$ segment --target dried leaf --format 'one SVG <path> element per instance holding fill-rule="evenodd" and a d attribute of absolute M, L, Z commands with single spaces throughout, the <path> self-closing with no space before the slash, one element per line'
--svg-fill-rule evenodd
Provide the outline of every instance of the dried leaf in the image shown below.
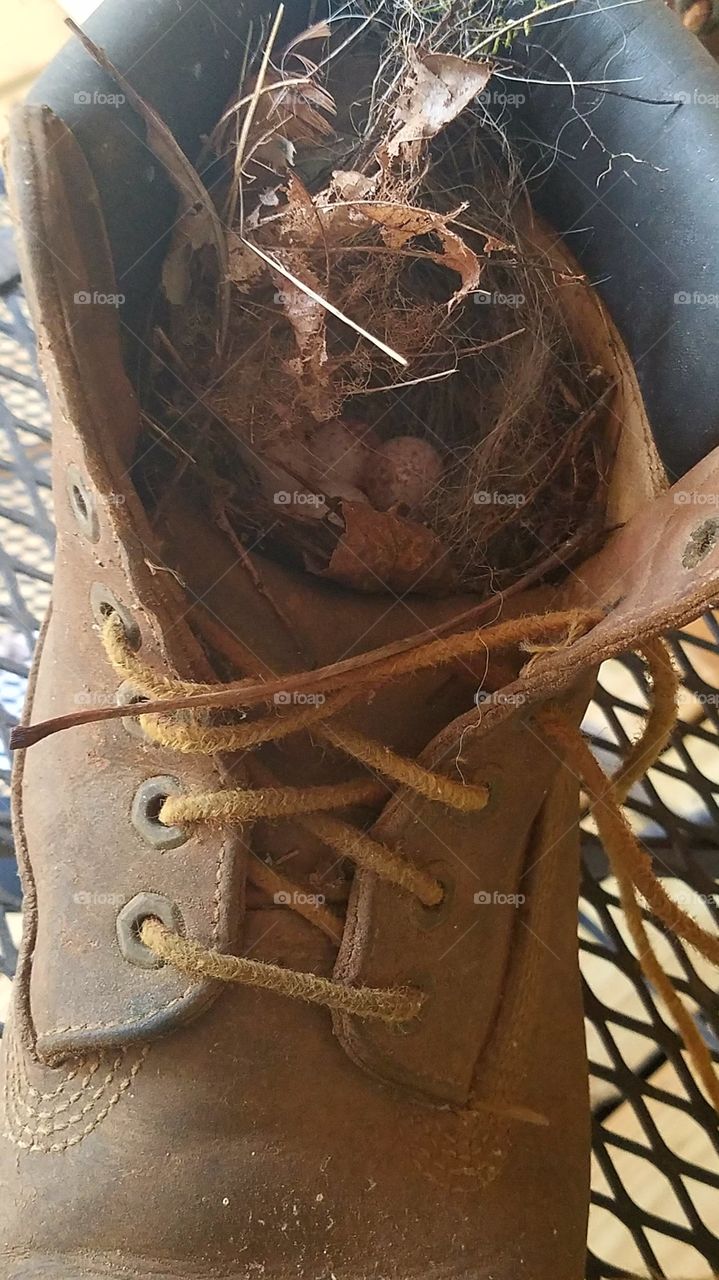
<path fill-rule="evenodd" d="M 297 173 L 288 173 L 284 188 L 287 204 L 282 216 L 281 235 L 289 231 L 286 242 L 291 245 L 300 244 L 308 248 L 323 237 L 323 223 L 310 193 Z"/>
<path fill-rule="evenodd" d="M 516 252 L 516 246 L 510 242 L 504 240 L 485 232 L 482 232 L 485 241 L 484 246 L 484 253 L 488 256 L 494 253 L 501 252 Z"/>
<path fill-rule="evenodd" d="M 397 130 L 387 143 L 387 153 L 391 158 L 408 157 L 417 152 L 421 143 L 434 137 L 463 111 L 477 94 L 484 89 L 492 73 L 493 65 L 489 62 L 474 62 L 451 54 L 415 53 L 403 85 L 400 90 L 394 114 L 393 129 Z"/>
<path fill-rule="evenodd" d="M 191 265 L 196 252 L 206 245 L 214 243 L 206 212 L 204 208 L 193 205 L 176 222 L 171 235 L 170 246 L 163 263 L 162 274 L 162 285 L 169 302 L 173 305 L 183 305 L 189 300 L 192 284 Z"/>
<path fill-rule="evenodd" d="M 319 68 L 316 62 L 296 52 L 293 55 L 296 60 L 301 64 L 308 76 L 312 76 L 316 74 Z"/>
<path fill-rule="evenodd" d="M 248 160 L 254 159 L 261 163 L 269 171 L 281 176 L 285 175 L 296 164 L 296 145 L 281 133 L 277 132 L 269 138 L 258 143 L 248 155 Z M 247 220 L 245 226 L 250 224 Z"/>
<path fill-rule="evenodd" d="M 407 359 L 345 314 L 311 285 L 294 275 L 282 262 L 266 253 L 258 244 L 245 240 L 246 245 L 270 267 L 299 289 L 321 304 L 324 309 L 398 363 L 406 367 L 408 363 Z"/>
<path fill-rule="evenodd" d="M 453 589 L 454 583 L 446 549 L 434 533 L 423 525 L 389 513 L 379 513 L 367 504 L 345 501 L 340 505 L 345 531 L 333 552 L 328 566 L 321 575 L 353 589 L 373 593 L 392 591 L 399 593 L 413 590 L 428 594 L 446 594 Z"/>
<path fill-rule="evenodd" d="M 295 248 L 279 248 L 275 250 L 275 259 L 313 292 L 296 284 L 294 280 L 275 271 L 270 272 L 277 289 L 276 299 L 282 307 L 294 333 L 298 355 L 287 362 L 288 372 L 298 383 L 298 399 L 312 415 L 321 420 L 328 414 L 328 381 L 326 337 L 326 309 L 318 299 L 325 284 L 318 276 L 305 252 Z M 298 175 L 291 173 L 285 185 L 287 204 L 283 225 L 289 246 L 298 243 L 307 246 L 322 233 L 322 225 L 310 195 Z M 263 261 L 254 255 L 261 266 Z"/>
<path fill-rule="evenodd" d="M 366 202 L 354 206 L 372 222 L 379 224 L 383 241 L 389 248 L 402 249 L 414 238 L 431 234 L 441 241 L 442 253 L 424 252 L 436 262 L 459 275 L 462 282 L 461 288 L 453 294 L 447 307 L 450 311 L 469 293 L 478 287 L 483 264 L 467 243 L 446 225 L 455 215 L 445 215 L 409 206 L 377 202 Z"/>
<path fill-rule="evenodd" d="M 161 280 L 163 292 L 172 306 L 182 306 L 187 302 L 190 296 L 192 284 L 191 267 L 192 250 L 188 242 L 183 240 L 172 243 L 163 262 Z M 173 241 L 177 238 L 173 232 Z"/>
<path fill-rule="evenodd" d="M 364 202 L 371 200 L 375 195 L 380 177 L 380 172 L 370 176 L 356 171 L 334 170 L 328 190 L 316 196 L 316 204 L 321 213 L 322 220 L 332 241 L 344 243 L 355 238 L 367 228 L 367 219 L 362 207 Z"/>
<path fill-rule="evenodd" d="M 299 46 L 315 39 L 326 39 L 330 37 L 331 33 L 331 29 L 329 23 L 324 20 L 320 20 L 314 24 L 293 37 L 284 49 L 283 58 L 286 58 L 291 52 L 298 58 L 301 56 L 295 52 Z"/>
<path fill-rule="evenodd" d="M 299 355 L 287 362 L 291 373 L 298 378 L 308 408 L 314 413 L 318 411 L 320 419 L 324 416 L 323 405 L 316 399 L 325 387 L 327 376 L 325 368 L 327 362 L 325 308 L 306 292 L 284 277 L 277 276 L 277 299 L 281 305 L 293 330 Z M 303 273 L 303 280 L 315 289 L 321 287 L 320 282 L 306 269 Z"/>
<path fill-rule="evenodd" d="M 331 195 L 343 201 L 366 200 L 375 193 L 378 179 L 377 175 L 368 175 L 355 171 L 338 170 L 333 171 L 330 189 Z"/>
<path fill-rule="evenodd" d="M 267 67 L 261 90 L 255 100 L 253 115 L 244 146 L 243 169 L 253 154 L 268 164 L 267 150 L 277 134 L 283 137 L 283 148 L 286 152 L 290 144 L 303 143 L 314 143 L 333 134 L 333 125 L 324 117 L 336 114 L 334 99 L 328 91 L 313 81 L 310 75 L 298 82 L 297 78 L 279 73 L 273 67 Z M 250 96 L 257 91 L 257 78 L 248 85 Z"/>
<path fill-rule="evenodd" d="M 248 248 L 246 244 L 235 232 L 231 232 L 228 237 L 228 277 L 235 286 L 242 292 L 246 292 L 261 279 L 267 273 L 267 267 L 260 258 Z"/>

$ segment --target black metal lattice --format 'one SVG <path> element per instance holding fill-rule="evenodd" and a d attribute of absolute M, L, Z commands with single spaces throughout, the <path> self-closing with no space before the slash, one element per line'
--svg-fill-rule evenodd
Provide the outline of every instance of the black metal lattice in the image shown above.
<path fill-rule="evenodd" d="M 584 842 L 584 879 L 580 911 L 580 936 L 593 1103 L 593 1166 L 588 1279 L 633 1273 L 665 1276 L 702 1275 L 719 1263 L 719 1132 L 714 1111 L 690 1072 L 682 1044 L 647 984 L 629 944 L 617 893 L 589 823 Z M 719 782 L 719 624 L 712 613 L 691 628 L 669 638 L 684 679 L 678 724 L 669 749 L 630 796 L 626 811 L 668 889 L 680 904 L 708 925 L 719 920 L 719 829 L 717 805 Z M 648 695 L 640 661 L 632 656 L 603 666 L 598 689 L 584 726 L 599 758 L 614 766 L 638 728 Z M 647 926 L 665 968 L 692 1009 L 697 1026 L 715 1056 L 719 1054 L 718 998 L 710 965 L 691 955 L 646 912 Z"/>
<path fill-rule="evenodd" d="M 0 178 L 0 997 L 4 997 L 17 961 L 17 938 L 19 926 L 20 888 L 12 847 L 9 792 L 9 734 L 18 717 L 24 697 L 30 660 L 38 627 L 49 600 L 52 572 L 54 533 L 51 513 L 49 412 L 35 364 L 35 343 L 19 281 L 19 273 L 13 245 L 11 226 Z"/>
<path fill-rule="evenodd" d="M 628 943 L 615 886 L 590 821 L 585 824 L 584 879 L 579 921 L 594 1124 L 592 1195 L 587 1280 L 635 1273 L 672 1276 L 704 1273 L 719 1261 L 719 1134 L 714 1113 L 691 1074 L 679 1039 L 655 1001 Z M 16 959 L 20 896 L 9 827 L 9 732 L 19 713 L 37 629 L 49 599 L 53 542 L 49 473 L 49 416 L 34 362 L 34 344 L 13 258 L 7 212 L 0 202 L 0 667 L 0 996 L 5 998 Z M 718 918 L 719 886 L 719 624 L 709 615 L 693 635 L 683 632 L 672 641 L 685 678 L 682 716 L 671 748 L 630 796 L 628 812 L 670 890 L 705 921 Z M 639 730 L 648 701 L 643 667 L 634 657 L 605 664 L 585 725 L 597 755 L 610 766 Z M 706 967 L 649 919 L 663 963 L 695 1011 L 696 1021 L 711 1048 L 717 1053 L 717 995 Z"/>

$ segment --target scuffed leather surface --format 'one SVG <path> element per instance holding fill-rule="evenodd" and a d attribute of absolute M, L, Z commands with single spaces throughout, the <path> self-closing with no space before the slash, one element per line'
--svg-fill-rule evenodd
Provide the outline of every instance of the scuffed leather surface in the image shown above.
<path fill-rule="evenodd" d="M 503 984 L 502 1008 L 477 1071 L 477 1111 L 427 1106 L 404 1090 L 380 1083 L 355 1066 L 336 1040 L 326 1011 L 249 990 L 228 990 L 196 1022 L 157 1042 L 107 1115 L 87 1108 L 96 1078 L 68 1081 L 68 1067 L 52 1070 L 25 1057 L 21 1095 L 27 1127 L 19 1140 L 16 1128 L 0 1144 L 0 1201 L 7 1277 L 21 1258 L 55 1258 L 62 1275 L 64 1254 L 95 1259 L 128 1275 L 261 1277 L 265 1280 L 436 1280 L 577 1280 L 583 1273 L 588 1175 L 588 1109 L 576 935 L 577 859 L 577 782 L 564 772 L 552 788 L 542 812 L 551 818 L 544 833 L 538 824 L 526 850 L 525 903 L 515 919 L 515 938 Z M 256 957 L 330 973 L 333 948 L 314 930 L 289 912 L 272 909 L 249 916 L 246 942 Z M 127 1056 L 107 1099 L 114 1097 L 136 1062 Z M 538 1122 L 510 1120 L 506 1108 L 522 1105 Z M 73 1145 L 51 1153 L 46 1147 L 77 1136 L 84 1127 L 90 1130 Z M 53 1101 L 39 1101 L 27 1084 L 47 1094 L 60 1089 Z M 72 1090 L 81 1092 L 69 1112 L 61 1110 Z M 71 1119 L 69 1130 L 44 1132 Z"/>
<path fill-rule="evenodd" d="M 55 427 L 53 469 L 58 539 L 52 613 L 46 628 L 32 696 L 32 716 L 38 720 L 65 710 L 114 700 L 118 683 L 105 659 L 90 606 L 92 583 L 101 582 L 129 609 L 141 630 L 143 658 L 190 677 L 212 675 L 183 618 L 184 603 L 171 576 L 157 571 L 151 556 L 151 536 L 127 475 L 127 462 L 138 423 L 138 410 L 121 364 L 115 308 L 74 302 L 77 293 L 116 293 L 92 179 L 71 135 L 49 112 L 32 108 L 17 119 L 8 163 L 15 204 L 21 213 L 24 272 L 37 331 L 41 364 L 52 398 Z M 42 744 L 18 762 L 14 784 L 17 835 L 27 894 L 26 928 L 19 977 L 38 1052 L 47 1058 L 154 1034 L 198 1011 L 217 991 L 209 983 L 188 982 L 170 970 L 148 971 L 131 966 L 122 959 L 115 935 L 117 910 L 143 887 L 154 888 L 178 903 L 188 930 L 210 945 L 227 946 L 240 924 L 239 876 L 243 867 L 235 835 L 195 834 L 178 850 L 163 853 L 148 848 L 128 821 L 136 786 L 148 776 L 174 773 L 177 761 L 160 750 L 145 750 L 118 725 L 111 724 Z M 65 474 L 70 463 L 78 467 L 95 496 L 99 536 L 93 543 L 79 532 L 68 502 Z M 219 776 L 211 761 L 189 760 L 182 774 L 188 786 L 218 785 Z M 61 257 L 49 243 L 62 243 Z"/>
<path fill-rule="evenodd" d="M 542 791 L 557 770 L 557 760 L 532 725 L 533 712 L 547 698 L 563 701 L 581 677 L 604 661 L 638 645 L 643 639 L 688 622 L 719 596 L 719 461 L 717 450 L 670 490 L 648 502 L 608 539 L 601 552 L 570 574 L 561 591 L 534 596 L 535 607 L 604 609 L 599 622 L 573 643 L 536 658 L 519 677 L 482 705 L 448 726 L 421 756 L 424 763 L 469 780 L 499 780 L 499 803 L 470 818 L 432 814 L 415 800 L 392 802 L 378 824 L 378 833 L 402 840 L 407 824 L 413 832 L 414 856 L 443 864 L 448 846 L 460 859 L 450 873 L 464 885 L 465 901 L 484 858 L 491 868 L 501 865 L 500 891 L 512 893 L 527 827 L 540 807 Z M 507 933 L 483 937 L 483 920 L 461 919 L 459 908 L 430 932 L 421 953 L 411 942 L 417 910 L 393 900 L 387 887 L 358 871 L 337 972 L 346 979 L 376 985 L 405 978 L 411 985 L 413 968 L 444 988 L 439 1025 L 432 1026 L 434 1009 L 428 1008 L 421 1031 L 403 1041 L 383 1027 L 344 1017 L 334 1020 L 348 1050 L 361 1063 L 385 1076 L 459 1102 L 468 1083 L 468 1027 L 475 1028 L 474 1050 L 479 1053 L 494 1011 Z M 453 929 L 462 926 L 475 934 L 474 967 L 483 977 L 473 992 L 457 956 L 457 973 L 451 974 L 452 963 L 436 965 L 439 957 L 452 956 Z M 532 735 L 524 757 L 521 747 L 511 745 L 527 724 Z M 581 722 L 583 703 L 574 695 L 574 717 Z M 457 1057 L 453 1059 L 453 1030 L 460 1027 Z M 402 821 L 408 802 L 415 823 Z M 514 806 L 510 797 L 514 785 L 522 801 Z"/>
<path fill-rule="evenodd" d="M 412 862 L 430 869 L 444 884 L 448 903 L 437 909 L 426 909 L 366 872 L 356 874 L 335 975 L 338 980 L 376 987 L 409 985 L 429 994 L 418 1021 L 403 1032 L 379 1023 L 336 1014 L 335 1030 L 353 1059 L 372 1072 L 443 1102 L 466 1103 L 476 1066 L 484 1050 L 502 1002 L 505 973 L 516 938 L 517 906 L 535 822 L 562 766 L 554 751 L 545 746 L 532 720 L 533 711 L 519 694 L 512 713 L 490 733 L 480 728 L 471 733 L 456 734 L 454 725 L 424 755 L 425 763 L 460 780 L 490 786 L 490 802 L 482 812 L 463 814 L 404 793 L 391 799 L 372 832 L 391 846 L 411 850 Z M 579 725 L 595 682 L 591 670 L 561 706 Z"/>
<path fill-rule="evenodd" d="M 570 652 L 556 654 L 551 662 L 541 662 L 540 670 L 570 676 L 586 662 L 595 662 L 632 647 L 645 636 L 660 634 L 689 622 L 719 597 L 719 449 L 712 452 L 668 490 L 640 508 L 637 513 L 608 539 L 602 550 L 571 575 L 558 596 L 557 606 L 603 607 L 607 613 L 590 634 L 579 640 Z"/>

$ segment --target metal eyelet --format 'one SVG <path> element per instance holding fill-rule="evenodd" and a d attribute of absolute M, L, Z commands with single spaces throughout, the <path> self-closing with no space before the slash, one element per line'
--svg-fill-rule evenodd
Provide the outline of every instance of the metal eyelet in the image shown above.
<path fill-rule="evenodd" d="M 174 849 L 185 843 L 189 836 L 186 830 L 177 826 L 168 826 L 159 821 L 159 813 L 164 801 L 168 796 L 181 794 L 181 787 L 177 778 L 166 776 L 157 776 L 144 781 L 137 790 L 132 802 L 131 813 L 131 820 L 136 829 L 143 838 L 155 848 L 166 850 Z"/>
<path fill-rule="evenodd" d="M 93 615 L 98 626 L 102 627 L 108 617 L 114 613 L 119 617 L 125 630 L 128 641 L 133 649 L 139 649 L 141 642 L 141 635 L 140 630 L 131 613 L 118 601 L 113 592 L 101 583 L 93 583 L 90 592 L 90 602 Z"/>
<path fill-rule="evenodd" d="M 81 533 L 91 542 L 97 542 L 99 535 L 99 524 L 96 511 L 94 498 L 79 469 L 75 464 L 70 464 L 66 472 L 66 489 L 69 505 L 76 523 Z"/>
<path fill-rule="evenodd" d="M 121 706 L 140 704 L 148 700 L 130 680 L 124 680 L 117 689 L 115 699 L 116 705 Z M 133 717 L 124 717 L 120 722 L 128 734 L 148 745 L 154 745 L 151 738 L 146 735 L 138 719 Z"/>
<path fill-rule="evenodd" d="M 120 911 L 116 919 L 116 932 L 118 944 L 123 957 L 130 963 L 143 969 L 156 969 L 162 967 L 163 961 L 150 950 L 141 940 L 140 932 L 143 922 L 152 916 L 159 919 L 167 928 L 179 933 L 184 933 L 184 923 L 178 907 L 164 896 L 155 893 L 143 892 L 132 898 Z"/>
<path fill-rule="evenodd" d="M 443 898 L 436 906 L 428 906 L 422 903 L 419 899 L 415 898 L 413 904 L 414 919 L 417 927 L 423 931 L 430 931 L 444 923 L 452 908 L 454 898 L 455 886 L 453 881 L 442 866 L 436 873 L 433 867 L 429 866 L 427 870 L 436 877 L 443 889 Z"/>

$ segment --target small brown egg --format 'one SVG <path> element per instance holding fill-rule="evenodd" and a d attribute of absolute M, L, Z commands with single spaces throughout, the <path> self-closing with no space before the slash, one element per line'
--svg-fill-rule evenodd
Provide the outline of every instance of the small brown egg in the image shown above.
<path fill-rule="evenodd" d="M 330 487 L 334 480 L 359 488 L 366 463 L 366 452 L 356 425 L 346 423 L 339 419 L 333 419 L 317 427 L 310 442 L 310 448 L 315 462 L 314 469 L 315 479 L 318 484 Z"/>
<path fill-rule="evenodd" d="M 386 511 L 397 506 L 404 506 L 411 510 L 421 506 L 441 478 L 443 470 L 443 463 L 438 451 L 428 442 L 415 437 L 401 436 L 387 441 L 369 454 L 364 474 L 364 487 L 373 506 L 380 511 Z"/>

